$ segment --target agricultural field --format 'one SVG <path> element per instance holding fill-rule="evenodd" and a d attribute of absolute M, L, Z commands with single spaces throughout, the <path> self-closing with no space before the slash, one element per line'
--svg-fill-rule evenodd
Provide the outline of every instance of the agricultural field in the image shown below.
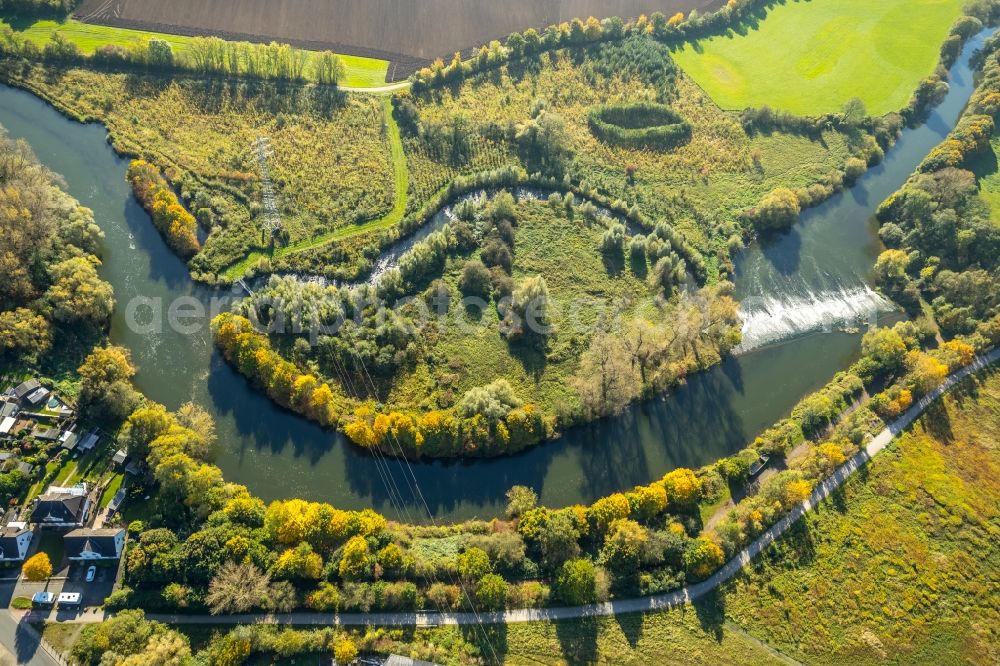
<path fill-rule="evenodd" d="M 732 32 L 686 45 L 674 54 L 679 64 L 722 108 L 737 109 L 766 105 L 806 116 L 838 111 L 846 101 L 857 96 L 872 115 L 880 115 L 903 108 L 920 80 L 932 73 L 938 61 L 940 47 L 953 21 L 960 15 L 965 0 L 881 0 L 875 4 L 866 0 L 793 0 L 773 5 L 758 24 L 738 33 Z"/>
<path fill-rule="evenodd" d="M 531 27 L 539 29 L 576 18 L 620 16 L 626 18 L 659 11 L 669 16 L 679 11 L 714 9 L 725 3 L 719 0 L 616 0 L 599 2 L 595 0 L 517 0 L 502 3 L 468 2 L 464 0 L 340 0 L 318 3 L 301 0 L 243 0 L 235 12 L 233 3 L 226 0 L 177 0 L 167 5 L 155 0 L 119 0 L 112 5 L 102 0 L 84 0 L 76 14 L 89 22 L 137 27 L 170 26 L 184 32 L 236 34 L 327 48 L 347 48 L 353 53 L 391 58 L 399 70 L 395 79 L 403 79 L 421 62 L 467 50 Z"/>
<path fill-rule="evenodd" d="M 170 44 L 176 54 L 185 54 L 189 51 L 192 38 L 182 35 L 85 23 L 71 18 L 60 20 L 47 19 L 27 20 L 0 14 L 0 28 L 9 27 L 40 46 L 49 41 L 56 32 L 78 46 L 82 53 L 89 55 L 101 46 L 114 45 L 126 48 L 140 41 L 152 39 L 160 39 Z M 350 87 L 372 87 L 384 85 L 389 61 L 352 55 L 340 54 L 345 66 L 345 75 L 339 84 Z M 307 71 L 311 71 L 312 67 L 307 66 Z"/>

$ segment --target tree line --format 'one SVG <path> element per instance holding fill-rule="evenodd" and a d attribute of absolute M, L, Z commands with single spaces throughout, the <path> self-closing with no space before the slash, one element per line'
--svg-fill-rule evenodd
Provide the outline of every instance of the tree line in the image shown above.
<path fill-rule="evenodd" d="M 105 44 L 97 47 L 91 55 L 85 54 L 78 44 L 57 31 L 40 48 L 33 40 L 5 25 L 0 32 L 0 52 L 33 60 L 43 60 L 60 63 L 90 63 L 103 66 L 136 67 L 158 72 L 194 72 L 207 75 L 299 82 L 311 81 L 323 85 L 336 85 L 347 72 L 342 57 L 329 51 L 313 52 L 274 42 L 264 44 L 223 40 L 217 37 L 194 37 L 187 41 L 185 48 L 176 50 L 168 41 L 158 38 L 137 40 L 128 46 Z"/>
<path fill-rule="evenodd" d="M 463 59 L 461 53 L 456 53 L 447 64 L 440 58 L 411 76 L 414 92 L 419 94 L 431 88 L 461 80 L 473 74 L 524 58 L 536 57 L 540 54 L 554 49 L 592 45 L 607 41 L 618 41 L 632 35 L 648 34 L 667 44 L 677 44 L 685 40 L 708 36 L 736 26 L 760 8 L 771 4 L 774 0 L 730 0 L 715 12 L 703 14 L 693 9 L 686 17 L 680 12 L 668 18 L 660 11 L 626 22 L 617 16 L 600 20 L 592 16 L 584 20 L 579 18 L 548 27 L 540 31 L 530 28 L 526 31 L 511 33 L 502 44 L 498 39 L 475 50 L 469 57 Z"/>

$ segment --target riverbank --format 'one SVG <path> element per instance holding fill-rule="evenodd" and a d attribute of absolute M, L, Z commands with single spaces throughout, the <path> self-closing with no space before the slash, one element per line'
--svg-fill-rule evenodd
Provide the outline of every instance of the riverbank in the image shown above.
<path fill-rule="evenodd" d="M 844 483 L 883 451 L 922 414 L 933 404 L 960 382 L 1000 360 L 1000 349 L 995 349 L 952 374 L 939 386 L 918 401 L 901 416 L 888 425 L 861 450 L 813 489 L 808 498 L 746 546 L 706 580 L 669 593 L 572 607 L 537 608 L 475 613 L 283 613 L 254 613 L 224 616 L 149 613 L 146 618 L 172 624 L 256 624 L 265 623 L 299 625 L 350 626 L 406 626 L 425 627 L 458 625 L 503 624 L 539 621 L 551 621 L 658 611 L 690 604 L 705 596 L 736 575 L 771 544 L 792 528 L 797 521 L 829 499 Z M 60 618 L 56 611 L 46 615 L 31 610 L 27 614 L 30 621 L 55 621 L 69 623 L 99 623 L 112 614 L 88 614 L 74 618 Z"/>

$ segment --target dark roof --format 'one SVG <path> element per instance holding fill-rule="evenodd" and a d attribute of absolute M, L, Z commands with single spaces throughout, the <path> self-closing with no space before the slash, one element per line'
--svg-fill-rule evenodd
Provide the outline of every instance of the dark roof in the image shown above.
<path fill-rule="evenodd" d="M 22 399 L 42 386 L 38 379 L 32 377 L 32 379 L 25 381 L 14 389 L 14 395 L 18 400 Z"/>
<path fill-rule="evenodd" d="M 64 544 L 67 557 L 73 558 L 78 557 L 85 553 L 95 553 L 101 557 L 112 558 L 119 555 L 116 548 L 115 541 L 116 537 L 124 532 L 124 528 L 107 528 L 103 529 L 76 529 L 64 534 Z"/>
<path fill-rule="evenodd" d="M 13 402 L 4 402 L 0 407 L 0 417 L 8 417 L 13 416 L 17 412 L 18 408 L 17 404 Z"/>
<path fill-rule="evenodd" d="M 17 542 L 17 538 L 25 533 L 31 533 L 28 528 L 16 529 L 5 528 L 0 534 L 0 555 L 9 559 L 19 557 L 20 554 Z"/>
<path fill-rule="evenodd" d="M 32 513 L 31 521 L 35 523 L 78 523 L 82 518 L 86 497 L 82 495 L 74 495 L 67 493 L 47 493 L 40 496 Z"/>

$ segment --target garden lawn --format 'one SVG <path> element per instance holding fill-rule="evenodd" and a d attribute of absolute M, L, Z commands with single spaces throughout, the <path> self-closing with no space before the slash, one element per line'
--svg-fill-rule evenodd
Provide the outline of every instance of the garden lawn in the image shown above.
<path fill-rule="evenodd" d="M 742 35 L 733 32 L 685 46 L 674 55 L 678 62 L 722 108 L 737 109 L 767 105 L 807 116 L 837 111 L 849 98 L 860 97 L 871 115 L 880 115 L 903 108 L 920 80 L 932 73 L 938 61 L 940 48 L 952 23 L 961 13 L 965 0 L 796 0 L 773 6 L 762 21 Z"/>
<path fill-rule="evenodd" d="M 100 47 L 109 44 L 127 47 L 137 41 L 154 38 L 169 42 L 175 53 L 183 53 L 187 51 L 193 38 L 185 36 L 89 24 L 70 19 L 62 20 L 38 20 L 25 25 L 22 19 L 0 19 L 0 26 L 9 25 L 40 46 L 50 40 L 52 34 L 58 32 L 78 46 L 83 53 L 90 54 Z M 374 87 L 384 85 L 389 61 L 340 54 L 347 71 L 340 84 L 351 87 Z"/>

